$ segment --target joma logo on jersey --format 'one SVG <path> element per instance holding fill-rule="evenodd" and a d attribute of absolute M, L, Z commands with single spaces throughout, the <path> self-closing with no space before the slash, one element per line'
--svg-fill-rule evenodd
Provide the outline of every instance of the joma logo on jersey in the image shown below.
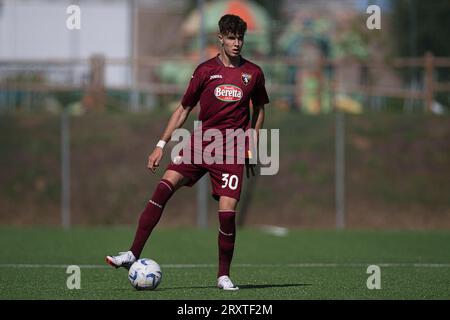
<path fill-rule="evenodd" d="M 224 85 L 217 86 L 214 91 L 214 94 L 216 98 L 222 101 L 228 102 L 241 100 L 243 94 L 242 90 L 238 87 L 233 85 L 228 84 L 224 84 Z"/>

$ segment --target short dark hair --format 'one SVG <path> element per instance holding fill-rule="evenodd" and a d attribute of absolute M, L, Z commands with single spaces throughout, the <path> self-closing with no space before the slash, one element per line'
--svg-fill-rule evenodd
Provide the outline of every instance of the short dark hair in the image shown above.
<path fill-rule="evenodd" d="M 221 34 L 226 35 L 230 33 L 233 34 L 237 35 L 244 36 L 247 29 L 247 23 L 242 19 L 239 16 L 231 14 L 227 14 L 223 16 L 222 16 L 218 23 L 219 27 L 219 30 Z"/>

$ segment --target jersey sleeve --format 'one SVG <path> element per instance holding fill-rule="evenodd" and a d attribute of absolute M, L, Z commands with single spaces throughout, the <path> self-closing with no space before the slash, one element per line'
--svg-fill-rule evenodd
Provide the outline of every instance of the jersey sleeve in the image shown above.
<path fill-rule="evenodd" d="M 192 107 L 196 106 L 200 98 L 201 93 L 203 89 L 204 83 L 204 79 L 202 70 L 199 65 L 196 69 L 190 80 L 188 87 L 182 99 L 181 103 L 183 107 Z"/>
<path fill-rule="evenodd" d="M 258 76 L 256 84 L 251 96 L 251 98 L 253 105 L 263 105 L 269 103 L 269 100 L 267 92 L 265 86 L 265 78 L 263 72 L 261 71 Z"/>

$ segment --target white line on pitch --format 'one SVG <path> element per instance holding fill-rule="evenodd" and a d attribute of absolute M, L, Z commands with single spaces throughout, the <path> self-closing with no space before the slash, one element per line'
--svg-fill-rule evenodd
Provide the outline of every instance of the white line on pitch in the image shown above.
<path fill-rule="evenodd" d="M 334 268 L 357 267 L 366 267 L 370 265 L 376 265 L 380 267 L 402 267 L 425 268 L 450 268 L 450 263 L 378 263 L 375 262 L 371 263 L 299 263 L 277 264 L 234 264 L 233 267 L 242 267 L 244 268 L 249 267 L 256 268 L 260 267 L 265 268 L 283 267 L 298 268 Z M 70 264 L 0 264 L 0 268 L 67 268 Z M 218 266 L 215 264 L 162 264 L 161 267 L 166 268 L 212 268 Z M 81 268 L 86 269 L 104 269 L 111 268 L 110 266 L 102 265 L 77 265 Z"/>

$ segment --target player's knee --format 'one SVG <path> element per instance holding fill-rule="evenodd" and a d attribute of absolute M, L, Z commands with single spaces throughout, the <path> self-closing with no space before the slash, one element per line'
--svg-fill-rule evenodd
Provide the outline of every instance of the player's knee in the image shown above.
<path fill-rule="evenodd" d="M 235 199 L 230 197 L 221 196 L 219 200 L 219 209 L 222 211 L 235 211 L 235 209 L 237 206 L 238 200 Z"/>
<path fill-rule="evenodd" d="M 167 170 L 164 175 L 162 179 L 163 180 L 169 181 L 170 183 L 174 188 L 174 190 L 175 190 L 184 185 L 188 179 L 179 173 L 175 171 L 171 170 Z"/>

